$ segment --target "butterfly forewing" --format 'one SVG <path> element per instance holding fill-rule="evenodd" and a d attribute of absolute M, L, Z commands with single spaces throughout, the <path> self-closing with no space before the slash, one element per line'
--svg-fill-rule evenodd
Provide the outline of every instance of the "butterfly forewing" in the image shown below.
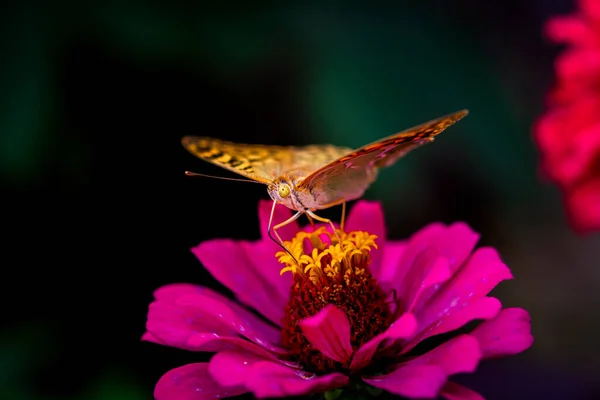
<path fill-rule="evenodd" d="M 389 166 L 411 150 L 417 147 L 430 142 L 441 132 L 468 114 L 467 110 L 463 110 L 408 129 L 362 147 L 350 152 L 315 171 L 300 182 L 297 189 L 310 191 L 324 208 L 328 205 L 350 200 L 360 197 L 376 177 L 378 168 Z"/>
<path fill-rule="evenodd" d="M 312 145 L 301 147 L 251 144 L 235 143 L 207 137 L 186 136 L 182 140 L 183 146 L 194 155 L 202 159 L 254 180 L 264 183 L 268 183 L 279 176 L 294 170 L 303 170 L 308 175 L 351 151 L 349 148 L 327 145 Z"/>

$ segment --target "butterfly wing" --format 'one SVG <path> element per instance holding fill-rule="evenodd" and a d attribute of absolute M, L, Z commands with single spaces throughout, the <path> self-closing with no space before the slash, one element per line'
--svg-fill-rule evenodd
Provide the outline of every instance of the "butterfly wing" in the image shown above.
<path fill-rule="evenodd" d="M 352 149 L 328 145 L 312 145 L 301 147 L 235 143 L 207 137 L 186 136 L 182 140 L 183 146 L 194 155 L 202 159 L 256 181 L 267 184 L 277 177 L 292 170 L 302 170 L 312 172 L 348 153 Z"/>
<path fill-rule="evenodd" d="M 298 190 L 308 190 L 314 197 L 316 202 L 323 208 L 360 197 L 375 179 L 379 168 L 391 165 L 411 150 L 417 147 L 430 142 L 440 133 L 468 114 L 468 110 L 462 110 L 410 128 L 352 151 L 311 173 L 298 184 Z"/>

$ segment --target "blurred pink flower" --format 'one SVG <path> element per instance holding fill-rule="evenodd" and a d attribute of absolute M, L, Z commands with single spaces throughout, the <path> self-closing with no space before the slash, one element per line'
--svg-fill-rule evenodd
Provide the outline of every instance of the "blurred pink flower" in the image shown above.
<path fill-rule="evenodd" d="M 546 25 L 546 33 L 552 41 L 569 45 L 560 54 L 555 61 L 556 83 L 548 98 L 548 109 L 535 124 L 534 134 L 542 159 L 541 167 L 546 176 L 560 187 L 571 224 L 578 232 L 600 231 L 600 0 L 579 0 L 579 9 L 572 15 L 552 18 Z"/>
<path fill-rule="evenodd" d="M 501 309 L 500 300 L 486 295 L 501 281 L 513 277 L 494 249 L 485 246 L 473 251 L 479 236 L 464 223 L 430 224 L 405 241 L 385 241 L 384 213 L 377 202 L 358 201 L 350 212 L 344 233 L 340 232 L 342 243 L 324 227 L 300 229 L 295 223 L 281 229 L 282 238 L 295 238 L 286 244 L 299 262 L 299 267 L 287 253 L 278 252 L 279 262 L 274 256 L 279 249 L 267 236 L 254 242 L 219 239 L 204 242 L 191 249 L 206 268 L 236 295 L 234 301 L 205 287 L 188 284 L 171 284 L 158 289 L 149 310 L 144 340 L 192 351 L 215 352 L 209 362 L 185 365 L 167 372 L 157 383 L 154 395 L 157 400 L 195 400 L 233 396 L 249 392 L 258 398 L 297 396 L 319 393 L 339 394 L 338 389 L 350 396 L 379 389 L 410 398 L 481 399 L 479 394 L 448 380 L 449 375 L 474 371 L 480 360 L 516 354 L 530 347 L 533 341 L 528 312 L 518 308 Z M 469 333 L 456 335 L 433 348 L 425 339 L 458 329 L 474 319 L 484 321 Z M 270 205 L 265 201 L 259 205 L 261 232 L 266 232 Z M 278 206 L 275 218 L 279 221 L 289 217 L 289 210 Z"/>

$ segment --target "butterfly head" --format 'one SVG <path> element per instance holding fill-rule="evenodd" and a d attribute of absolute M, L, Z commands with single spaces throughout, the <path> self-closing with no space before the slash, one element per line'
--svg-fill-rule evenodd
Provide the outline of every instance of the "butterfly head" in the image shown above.
<path fill-rule="evenodd" d="M 274 181 L 268 185 L 267 189 L 271 199 L 280 204 L 282 204 L 291 209 L 297 209 L 296 201 L 292 193 L 293 189 L 293 183 L 285 179 L 280 179 Z"/>

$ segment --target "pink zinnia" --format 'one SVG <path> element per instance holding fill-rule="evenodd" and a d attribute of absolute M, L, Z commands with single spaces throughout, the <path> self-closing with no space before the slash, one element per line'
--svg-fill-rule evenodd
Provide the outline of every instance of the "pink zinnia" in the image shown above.
<path fill-rule="evenodd" d="M 547 23 L 546 32 L 550 39 L 558 43 L 565 43 L 569 45 L 558 57 L 555 64 L 556 76 L 556 84 L 548 97 L 548 111 L 540 118 L 535 127 L 535 137 L 542 156 L 542 168 L 544 173 L 560 187 L 572 227 L 581 232 L 600 230 L 600 0 L 579 0 L 579 11 L 572 15 L 553 18 Z"/>
<path fill-rule="evenodd" d="M 265 235 L 271 205 L 266 202 L 259 204 L 260 224 L 265 237 L 255 242 L 220 239 L 204 242 L 191 249 L 206 268 L 236 295 L 235 302 L 205 287 L 188 284 L 171 284 L 158 289 L 149 310 L 145 340 L 193 351 L 215 352 L 209 362 L 185 365 L 167 372 L 157 383 L 154 395 L 157 400 L 195 400 L 233 396 L 249 392 L 259 398 L 297 396 L 328 392 L 326 397 L 333 398 L 340 393 L 352 395 L 382 390 L 410 398 L 479 399 L 480 395 L 447 379 L 450 375 L 475 371 L 480 360 L 519 353 L 531 346 L 530 317 L 525 310 L 517 308 L 501 309 L 500 300 L 486 295 L 501 281 L 513 277 L 494 249 L 485 246 L 473 251 L 479 236 L 464 223 L 430 224 L 405 241 L 385 241 L 384 217 L 380 205 L 374 202 L 358 201 L 348 217 L 345 232 L 331 233 L 324 227 L 300 229 L 295 222 L 281 229 L 282 238 L 294 238 L 285 244 L 299 264 Z M 472 320 L 485 320 L 469 333 L 459 334 L 432 348 L 424 340 L 462 327 Z M 289 210 L 278 206 L 275 218 L 279 221 L 289 217 Z"/>

